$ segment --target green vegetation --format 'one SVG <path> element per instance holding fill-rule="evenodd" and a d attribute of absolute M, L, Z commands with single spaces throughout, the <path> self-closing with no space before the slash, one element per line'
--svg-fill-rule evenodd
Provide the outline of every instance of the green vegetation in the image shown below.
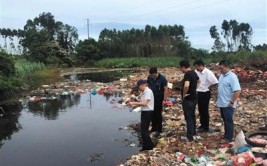
<path fill-rule="evenodd" d="M 150 67 L 154 66 L 161 67 L 168 67 L 177 66 L 181 58 L 179 57 L 170 56 L 166 57 L 149 57 L 151 58 L 145 57 L 138 57 L 120 58 L 106 58 L 96 62 L 95 65 L 95 67 L 114 68 L 123 68 L 142 67 Z"/>
<path fill-rule="evenodd" d="M 23 84 L 23 88 L 30 90 L 38 87 L 43 84 L 49 84 L 60 80 L 59 70 L 58 69 L 45 66 L 43 63 L 37 62 L 31 62 L 24 59 L 18 59 L 15 64 L 16 72 L 16 76 L 21 79 L 21 83 Z"/>
<path fill-rule="evenodd" d="M 253 32 L 252 27 L 247 23 L 239 23 L 235 20 L 229 20 L 231 21 L 224 20 L 221 26 L 222 30 L 223 31 L 219 34 L 215 25 L 210 28 L 210 33 L 211 37 L 215 40 L 214 42 L 214 46 L 211 48 L 215 51 L 222 51 L 226 50 L 231 52 L 245 50 L 250 51 L 253 47 L 251 43 L 251 39 Z M 222 38 L 221 40 L 220 34 L 222 35 L 225 40 L 225 42 L 224 43 Z"/>
<path fill-rule="evenodd" d="M 35 89 L 41 85 L 48 84 L 48 85 L 55 82 L 59 81 L 63 78 L 60 77 L 60 73 L 58 69 L 52 68 L 44 68 L 46 69 L 39 70 L 27 76 L 31 79 L 23 80 L 25 81 L 24 85 L 26 85 L 28 89 Z"/>
<path fill-rule="evenodd" d="M 1 98 L 3 98 L 12 91 L 13 91 L 19 86 L 19 82 L 15 76 L 15 69 L 14 65 L 13 58 L 6 53 L 2 50 L 0 50 L 0 94 Z"/>
<path fill-rule="evenodd" d="M 42 84 L 49 84 L 60 80 L 59 70 L 54 68 L 46 67 L 43 63 L 27 61 L 26 59 L 20 58 L 14 58 L 14 56 L 8 54 L 4 51 L 0 49 L 0 91 L 1 101 L 6 100 L 13 97 L 15 93 L 20 93 L 26 90 L 26 91 L 37 88 L 38 87 Z"/>
<path fill-rule="evenodd" d="M 150 67 L 154 66 L 161 67 L 174 67 L 178 66 L 179 62 L 179 61 L 183 59 L 182 57 L 169 56 L 165 57 L 159 56 L 161 57 L 140 57 L 118 58 L 107 58 L 100 60 L 96 62 L 95 63 L 94 67 L 109 68 L 122 68 L 143 67 Z M 235 65 L 239 64 L 250 65 L 259 68 L 263 70 L 267 70 L 266 66 L 267 62 L 267 51 L 257 51 L 253 52 L 241 51 L 240 52 L 225 54 L 227 53 L 213 53 L 208 55 L 202 56 L 198 56 L 189 59 L 192 65 L 194 59 L 203 59 L 207 64 L 210 63 L 216 63 L 225 58 L 231 63 L 229 64 Z"/>
<path fill-rule="evenodd" d="M 254 67 L 262 70 L 265 71 L 267 70 L 267 51 L 256 51 L 252 52 L 240 51 L 242 52 L 232 53 L 228 55 L 227 54 L 227 58 L 231 65 L 232 64 L 238 64 L 245 67 L 249 68 L 250 67 Z"/>
<path fill-rule="evenodd" d="M 40 62 L 49 65 L 58 65 L 58 63 L 65 65 L 72 66 L 70 58 L 71 54 L 74 50 L 78 39 L 78 33 L 76 28 L 64 23 L 55 20 L 53 15 L 50 13 L 41 13 L 39 16 L 32 19 L 27 20 L 26 24 L 23 29 L 13 30 L 4 28 L 0 29 L 0 33 L 4 41 L 4 48 L 7 49 L 8 41 L 11 48 L 9 51 L 10 53 L 15 52 L 19 53 L 23 52 L 24 57 L 31 61 Z M 15 39 L 19 41 L 17 49 L 14 44 Z"/>
<path fill-rule="evenodd" d="M 19 59 L 15 61 L 15 63 L 16 75 L 20 77 L 26 77 L 30 74 L 28 73 L 33 73 L 33 72 L 41 70 L 45 68 L 45 65 L 43 63 L 37 62 L 32 62 L 28 61 L 25 59 Z"/>
<path fill-rule="evenodd" d="M 57 67 L 71 67 L 69 66 L 84 67 L 119 68 L 148 67 L 154 66 L 161 67 L 176 67 L 181 59 L 185 59 L 190 60 L 191 64 L 195 59 L 203 59 L 207 64 L 217 62 L 223 59 L 227 59 L 233 64 L 240 64 L 246 67 L 255 67 L 262 70 L 267 70 L 267 44 L 253 46 L 251 42 L 253 31 L 252 27 L 247 23 L 240 23 L 235 20 L 227 21 L 223 20 L 220 33 L 216 26 L 212 26 L 209 30 L 212 39 L 214 39 L 213 52 L 209 54 L 208 50 L 192 48 L 184 29 L 183 25 L 160 25 L 156 27 L 147 24 L 143 29 L 127 29 L 129 30 L 103 29 L 100 34 L 98 41 L 92 38 L 78 41 L 78 33 L 76 28 L 60 21 L 56 21 L 54 17 L 51 13 L 42 13 L 33 19 L 28 19 L 23 29 L 18 29 L 0 28 L 0 34 L 3 39 L 3 50 L 0 50 L 0 92 L 1 100 L 8 98 L 12 92 L 20 92 L 37 88 L 42 84 L 48 84 L 60 80 L 59 73 Z M 14 44 L 16 40 L 20 44 Z"/>

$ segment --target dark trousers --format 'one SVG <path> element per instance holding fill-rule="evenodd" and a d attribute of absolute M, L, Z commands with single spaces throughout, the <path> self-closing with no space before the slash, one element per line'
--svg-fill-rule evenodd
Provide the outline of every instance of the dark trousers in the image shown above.
<path fill-rule="evenodd" d="M 183 100 L 182 106 L 183 108 L 185 118 L 187 127 L 187 137 L 189 140 L 193 140 L 193 137 L 196 133 L 196 123 L 195 108 L 197 103 L 197 99 L 193 100 Z"/>
<path fill-rule="evenodd" d="M 162 102 L 163 104 L 163 98 L 165 97 L 161 96 L 155 96 L 154 99 L 154 109 L 152 119 L 152 131 L 155 131 L 162 132 L 162 111 L 163 107 Z"/>
<path fill-rule="evenodd" d="M 152 142 L 151 138 L 149 134 L 149 127 L 151 120 L 153 112 L 154 111 L 141 111 L 141 125 L 140 125 L 142 144 L 142 149 L 152 149 L 154 146 Z"/>
<path fill-rule="evenodd" d="M 223 120 L 224 124 L 224 128 L 225 132 L 224 134 L 224 138 L 230 140 L 228 141 L 232 141 L 234 133 L 234 123 L 233 119 L 235 110 L 235 108 L 229 107 L 224 107 L 222 108 L 221 106 L 220 110 L 221 116 Z"/>
<path fill-rule="evenodd" d="M 198 108 L 200 117 L 200 121 L 201 127 L 202 127 L 207 130 L 209 129 L 209 103 L 211 96 L 211 92 L 209 91 L 207 92 L 198 92 Z"/>

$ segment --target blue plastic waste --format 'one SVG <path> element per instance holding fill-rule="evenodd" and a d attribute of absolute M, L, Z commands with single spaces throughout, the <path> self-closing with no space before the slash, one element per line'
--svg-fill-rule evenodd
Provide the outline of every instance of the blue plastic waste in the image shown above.
<path fill-rule="evenodd" d="M 237 150 L 236 154 L 242 153 L 252 148 L 250 145 L 246 145 L 242 147 Z"/>
<path fill-rule="evenodd" d="M 96 95 L 97 93 L 96 89 L 93 89 L 91 92 L 92 95 Z"/>

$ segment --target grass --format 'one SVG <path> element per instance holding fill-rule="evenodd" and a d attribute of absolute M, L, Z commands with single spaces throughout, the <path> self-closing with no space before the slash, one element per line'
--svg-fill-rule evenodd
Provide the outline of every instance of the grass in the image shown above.
<path fill-rule="evenodd" d="M 144 67 L 150 67 L 154 66 L 159 67 L 175 67 L 179 65 L 179 61 L 183 59 L 182 57 L 177 57 L 173 56 L 161 57 L 163 56 L 159 57 L 143 57 L 111 58 L 106 58 L 101 60 L 94 63 L 94 67 L 109 68 L 123 68 Z M 204 57 L 199 57 L 199 59 L 201 59 L 207 64 L 212 63 L 216 63 L 223 59 L 227 59 L 231 65 L 238 65 L 236 64 L 242 65 L 246 64 L 247 65 L 251 65 L 255 66 L 258 65 L 262 66 L 267 63 L 267 51 L 256 51 L 252 52 L 240 51 L 239 52 L 231 53 L 215 53 L 208 55 L 203 58 Z M 194 59 L 186 58 L 189 59 L 191 65 L 193 64 L 194 60 Z M 195 58 L 198 59 L 198 57 Z"/>
<path fill-rule="evenodd" d="M 96 62 L 95 65 L 95 67 L 114 68 L 123 68 L 142 67 L 150 67 L 154 66 L 161 67 L 170 67 L 177 66 L 179 62 L 182 59 L 179 57 L 175 57 L 171 56 L 173 57 L 136 57 L 118 58 L 106 58 Z"/>
<path fill-rule="evenodd" d="M 16 61 L 15 65 L 17 78 L 22 79 L 22 84 L 26 86 L 28 90 L 29 89 L 33 89 L 38 87 L 43 84 L 50 84 L 57 81 L 61 80 L 60 74 L 58 69 L 51 67 L 47 67 L 41 63 L 30 62 L 24 59 L 21 59 Z M 167 67 L 175 67 L 179 65 L 179 61 L 184 58 L 172 56 L 160 57 L 140 57 L 110 58 L 106 58 L 99 61 L 96 61 L 94 67 L 101 68 L 123 68 L 146 67 L 150 67 L 155 66 L 160 68 Z M 235 53 L 222 54 L 216 53 L 217 54 L 212 54 L 204 58 L 202 58 L 206 64 L 214 62 L 218 62 L 222 59 L 226 57 L 232 65 L 240 64 L 243 65 L 247 65 L 257 67 L 266 70 L 267 58 L 267 51 L 244 52 L 240 51 Z M 192 65 L 195 59 L 190 59 L 190 64 Z"/>
<path fill-rule="evenodd" d="M 30 75 L 31 79 L 27 80 L 26 82 L 30 87 L 30 89 L 33 89 L 40 86 L 41 85 L 48 84 L 48 85 L 55 82 L 59 81 L 63 78 L 60 77 L 60 71 L 58 69 L 54 68 L 46 68 L 35 72 Z"/>
<path fill-rule="evenodd" d="M 33 72 L 41 70 L 45 68 L 45 65 L 42 63 L 31 62 L 26 60 L 27 59 L 18 59 L 20 60 L 16 60 L 15 63 L 16 75 L 19 77 L 23 77 L 28 75 Z"/>
<path fill-rule="evenodd" d="M 20 59 L 15 62 L 16 74 L 16 76 L 20 79 L 23 85 L 26 89 L 34 89 L 38 87 L 43 84 L 50 84 L 57 81 L 61 80 L 60 74 L 58 69 L 54 68 L 51 68 L 47 67 L 42 63 L 31 62 L 24 59 Z"/>

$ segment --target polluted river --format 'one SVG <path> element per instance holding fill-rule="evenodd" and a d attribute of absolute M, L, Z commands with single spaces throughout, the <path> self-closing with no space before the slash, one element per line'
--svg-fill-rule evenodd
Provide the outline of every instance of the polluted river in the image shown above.
<path fill-rule="evenodd" d="M 136 133 L 126 126 L 140 119 L 140 114 L 135 112 L 130 112 L 129 108 L 116 106 L 122 95 L 120 90 L 115 91 L 112 83 L 130 73 L 114 71 L 116 72 L 103 72 L 87 74 L 70 75 L 66 77 L 68 81 L 57 85 L 57 88 L 61 87 L 61 91 L 53 92 L 52 87 L 44 86 L 45 88 L 35 92 L 37 94 L 29 96 L 24 104 L 22 109 L 5 111 L 1 112 L 0 127 L 0 165 L 7 166 L 14 166 L 39 165 L 37 166 L 58 165 L 70 166 L 77 165 L 81 166 L 96 165 L 116 165 L 120 163 L 124 163 L 128 157 L 138 152 L 139 148 L 139 142 Z M 108 86 L 113 88 L 112 93 L 100 93 L 99 88 L 104 87 Z M 75 92 L 75 87 L 77 91 L 78 84 L 80 92 Z"/>
<path fill-rule="evenodd" d="M 65 76 L 66 80 L 56 84 L 45 85 L 34 91 L 23 101 L 23 109 L 9 111 L 0 109 L 0 166 L 49 165 L 73 165 L 77 166 L 90 165 L 145 166 L 149 165 L 210 166 L 240 165 L 243 161 L 260 165 L 267 165 L 267 132 L 258 130 L 266 130 L 267 124 L 267 107 L 266 103 L 267 93 L 266 85 L 267 73 L 256 69 L 247 71 L 237 66 L 231 70 L 236 73 L 241 83 L 242 91 L 234 118 L 235 130 L 235 139 L 229 143 L 223 143 L 221 137 L 224 132 L 222 120 L 220 116 L 220 112 L 216 106 L 216 90 L 212 95 L 209 107 L 210 115 L 210 132 L 197 132 L 193 142 L 188 142 L 184 139 L 186 135 L 186 125 L 180 97 L 179 85 L 174 85 L 168 91 L 167 101 L 171 104 L 164 106 L 163 115 L 163 131 L 159 138 L 154 138 L 152 133 L 152 140 L 156 147 L 146 153 L 139 152 L 140 147 L 139 132 L 140 112 L 130 112 L 129 108 L 123 104 L 129 99 L 131 89 L 138 79 L 143 79 L 147 77 L 147 68 L 140 69 L 133 71 L 122 70 L 116 71 L 95 71 L 88 74 L 83 74 L 72 70 Z M 169 81 L 175 79 L 180 81 L 183 77 L 182 72 L 173 67 L 159 69 Z M 216 73 L 217 64 L 210 64 L 209 68 Z M 199 118 L 198 111 L 196 111 L 196 121 L 199 126 Z M 245 151 L 237 152 L 247 146 L 251 147 Z"/>

